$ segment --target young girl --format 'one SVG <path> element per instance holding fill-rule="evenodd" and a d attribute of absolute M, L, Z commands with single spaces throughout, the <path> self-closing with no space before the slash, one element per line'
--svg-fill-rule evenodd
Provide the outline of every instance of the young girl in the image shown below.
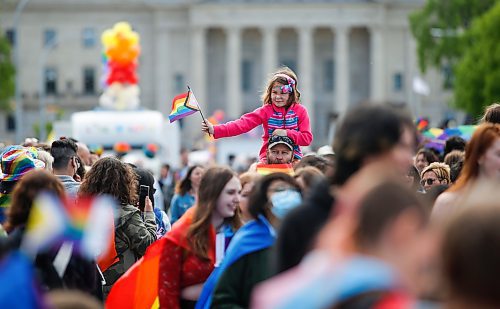
<path fill-rule="evenodd" d="M 264 133 L 262 137 L 263 143 L 259 155 L 260 161 L 266 163 L 266 152 L 268 144 L 268 140 L 271 135 L 280 135 L 290 137 L 296 145 L 294 151 L 294 158 L 299 160 L 302 156 L 299 146 L 308 146 L 312 142 L 313 136 L 311 132 L 309 117 L 307 111 L 304 106 L 300 104 L 300 93 L 297 88 L 297 78 L 294 72 L 287 67 L 283 67 L 273 74 L 269 81 L 262 98 L 264 105 L 251 112 L 246 114 L 236 120 L 220 125 L 213 125 L 207 121 L 202 123 L 202 131 L 210 134 L 217 138 L 229 137 L 238 135 L 245 133 L 262 124 L 264 129 Z"/>

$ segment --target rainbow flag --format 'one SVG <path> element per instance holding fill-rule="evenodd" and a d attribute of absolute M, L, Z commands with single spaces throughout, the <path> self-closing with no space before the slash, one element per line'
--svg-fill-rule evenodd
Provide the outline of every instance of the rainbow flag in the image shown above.
<path fill-rule="evenodd" d="M 199 111 L 199 106 L 197 101 L 192 90 L 187 92 L 179 95 L 174 98 L 172 104 L 172 110 L 169 116 L 170 123 Z"/>
<path fill-rule="evenodd" d="M 161 255 L 166 239 L 165 237 L 155 242 L 148 247 L 144 256 L 140 259 L 119 278 L 113 286 L 106 300 L 106 308 L 110 309 L 119 308 L 129 308 L 140 309 L 159 308 L 158 288 L 159 274 L 159 264 Z"/>
<path fill-rule="evenodd" d="M 262 175 L 267 175 L 273 173 L 280 172 L 285 173 L 292 176 L 294 175 L 294 171 L 292 165 L 293 164 L 267 164 L 259 163 L 256 167 L 257 174 L 258 173 Z"/>
<path fill-rule="evenodd" d="M 66 241 L 70 241 L 74 243 L 77 250 L 88 258 L 94 258 L 106 253 L 109 249 L 109 242 L 111 241 L 114 230 L 114 214 L 116 207 L 114 200 L 110 197 L 106 196 L 99 196 L 95 198 L 83 198 L 76 201 L 69 199 L 61 200 L 53 194 L 43 193 L 36 198 L 31 209 L 22 244 L 23 251 L 34 257 L 39 250 L 45 249 Z"/>

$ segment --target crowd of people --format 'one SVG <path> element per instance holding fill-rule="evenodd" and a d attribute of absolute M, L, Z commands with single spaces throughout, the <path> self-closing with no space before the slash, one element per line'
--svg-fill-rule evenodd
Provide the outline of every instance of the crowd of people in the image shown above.
<path fill-rule="evenodd" d="M 496 226 L 500 216 L 497 183 L 500 179 L 500 103 L 489 106 L 469 141 L 456 136 L 448 139 L 442 153 L 427 148 L 405 108 L 388 105 L 360 105 L 349 112 L 341 121 L 332 145 L 320 148 L 316 153 L 302 153 L 300 147 L 313 141 L 307 112 L 299 103 L 296 75 L 287 69 L 273 74 L 263 98 L 264 106 L 234 122 L 215 126 L 205 122 L 201 129 L 217 138 L 239 134 L 260 124 L 266 128 L 258 162 L 239 175 L 228 166 L 190 164 L 186 159 L 183 167 L 176 169 L 165 163 L 159 171 L 151 171 L 111 156 L 98 157 L 90 153 L 86 145 L 71 138 L 61 138 L 49 144 L 8 145 L 1 153 L 0 200 L 0 256 L 5 261 L 22 247 L 23 236 L 34 200 L 40 192 L 51 192 L 61 198 L 69 196 L 77 200 L 90 196 L 108 195 L 119 205 L 114 222 L 112 261 L 104 266 L 97 260 L 84 257 L 77 251 L 70 251 L 62 274 L 58 265 L 65 244 L 58 244 L 37 254 L 33 260 L 34 276 L 44 301 L 53 307 L 114 308 L 109 300 L 122 280 L 132 280 L 125 274 L 141 266 L 142 257 L 153 247 L 159 248 L 157 268 L 146 277 L 154 283 L 156 299 L 148 307 L 177 308 L 494 308 L 500 307 L 500 278 L 497 274 L 497 248 L 500 256 L 500 236 Z M 289 172 L 274 172 L 264 175 L 258 168 L 262 166 L 290 166 Z M 127 301 L 132 295 L 124 293 L 117 296 Z M 6 304 L 0 293 L 0 307 Z"/>

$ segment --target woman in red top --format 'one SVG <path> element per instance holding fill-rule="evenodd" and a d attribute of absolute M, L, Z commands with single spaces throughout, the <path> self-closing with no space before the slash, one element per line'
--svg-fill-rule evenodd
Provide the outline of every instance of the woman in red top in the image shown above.
<path fill-rule="evenodd" d="M 225 167 L 212 167 L 206 171 L 201 181 L 198 193 L 197 205 L 189 209 L 176 223 L 170 232 L 165 235 L 165 245 L 160 259 L 159 290 L 160 307 L 173 309 L 180 308 L 193 308 L 201 292 L 203 284 L 213 270 L 216 260 L 220 256 L 220 252 L 216 252 L 215 238 L 217 233 L 231 234 L 242 225 L 238 208 L 241 185 L 239 179 L 233 171 Z"/>

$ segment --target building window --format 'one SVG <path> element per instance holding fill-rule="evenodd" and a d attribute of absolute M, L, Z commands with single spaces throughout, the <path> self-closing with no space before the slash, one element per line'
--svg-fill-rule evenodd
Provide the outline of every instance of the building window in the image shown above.
<path fill-rule="evenodd" d="M 323 85 L 323 89 L 328 92 L 333 91 L 334 87 L 334 83 L 335 73 L 334 75 L 335 69 L 335 64 L 333 60 L 329 59 L 324 61 L 324 68 Z"/>
<path fill-rule="evenodd" d="M 44 76 L 45 94 L 49 95 L 53 95 L 57 94 L 57 70 L 54 68 L 46 68 L 44 74 Z"/>
<path fill-rule="evenodd" d="M 92 67 L 85 67 L 83 71 L 83 93 L 89 95 L 95 94 L 95 69 Z"/>
<path fill-rule="evenodd" d="M 82 32 L 82 43 L 83 47 L 88 48 L 93 48 L 96 44 L 96 32 L 94 28 L 91 28 L 87 27 L 89 28 L 84 28 Z"/>
<path fill-rule="evenodd" d="M 252 72 L 253 64 L 251 60 L 244 60 L 242 63 L 242 87 L 241 87 L 244 92 L 248 92 L 251 91 L 252 87 Z"/>
<path fill-rule="evenodd" d="M 185 91 L 185 87 L 184 78 L 182 74 L 178 73 L 176 75 L 175 73 L 174 81 L 175 93 L 180 93 Z"/>
<path fill-rule="evenodd" d="M 11 46 L 14 46 L 16 38 L 14 29 L 7 29 L 5 33 L 7 39 Z"/>
<path fill-rule="evenodd" d="M 6 117 L 6 128 L 7 132 L 14 132 L 16 129 L 16 125 L 15 116 L 12 114 L 7 114 Z"/>
<path fill-rule="evenodd" d="M 44 47 L 51 46 L 55 44 L 56 44 L 57 37 L 56 36 L 56 31 L 53 29 L 46 29 L 44 32 L 43 41 L 43 45 Z"/>
<path fill-rule="evenodd" d="M 402 91 L 404 86 L 403 77 L 402 73 L 395 73 L 393 76 L 393 88 L 395 92 L 399 92 Z"/>
<path fill-rule="evenodd" d="M 443 87 L 446 89 L 452 89 L 454 85 L 454 77 L 452 69 L 450 65 L 445 65 L 442 67 L 443 83 Z"/>

